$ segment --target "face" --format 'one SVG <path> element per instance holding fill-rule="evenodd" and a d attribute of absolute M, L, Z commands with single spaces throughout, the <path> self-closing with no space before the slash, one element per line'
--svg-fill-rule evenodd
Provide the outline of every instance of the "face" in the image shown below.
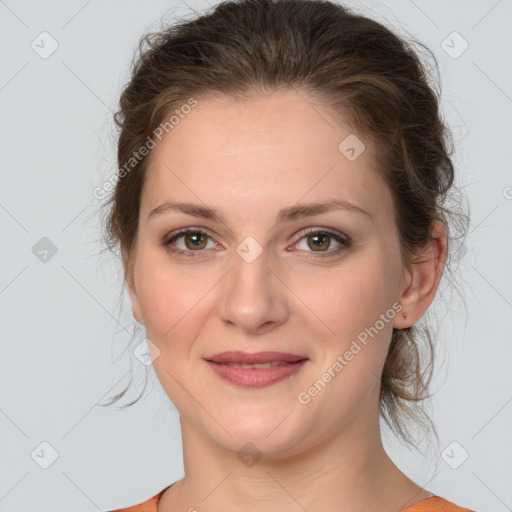
<path fill-rule="evenodd" d="M 328 107 L 301 93 L 285 91 L 240 102 L 226 98 L 204 99 L 153 149 L 142 194 L 133 279 L 134 287 L 129 289 L 135 318 L 144 325 L 149 340 L 157 377 L 181 415 L 182 424 L 234 452 L 250 441 L 267 454 L 283 455 L 306 449 L 334 436 L 351 433 L 362 437 L 377 420 L 380 376 L 398 314 L 396 307 L 402 293 L 405 275 L 400 256 L 391 193 L 375 171 L 376 150 L 369 139 L 359 136 L 366 147 L 357 157 L 341 143 L 353 132 L 334 117 Z M 245 369 L 210 361 L 225 351 L 239 351 L 251 354 L 268 351 L 290 354 L 304 361 L 285 364 L 282 356 L 262 357 L 279 363 L 274 369 Z M 294 215 L 279 215 L 288 208 L 335 201 L 353 206 L 296 211 Z M 150 213 L 166 202 L 188 203 L 215 211 L 219 217 L 202 215 L 199 209 L 162 208 Z M 257 386 L 252 383 L 276 378 L 281 379 Z"/>

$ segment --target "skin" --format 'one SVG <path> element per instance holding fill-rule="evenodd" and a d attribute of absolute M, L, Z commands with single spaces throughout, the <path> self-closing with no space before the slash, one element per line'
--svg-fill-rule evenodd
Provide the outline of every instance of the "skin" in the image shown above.
<path fill-rule="evenodd" d="M 433 240 L 424 251 L 422 262 L 406 268 L 401 260 L 390 191 L 374 170 L 375 149 L 370 139 L 359 136 L 367 148 L 352 162 L 337 147 L 352 131 L 332 115 L 327 106 L 302 92 L 286 90 L 237 102 L 224 96 L 199 99 L 198 105 L 152 150 L 141 202 L 134 271 L 127 283 L 135 319 L 145 326 L 157 377 L 181 416 L 185 477 L 165 492 L 158 506 L 158 512 L 195 509 L 210 512 L 230 510 L 275 511 L 397 512 L 431 496 L 403 474 L 388 457 L 381 442 L 378 409 L 379 383 L 393 328 L 404 328 L 417 322 L 431 304 L 439 284 L 446 255 L 446 232 L 441 224 L 433 224 Z M 220 378 L 202 358 L 228 350 L 258 351 L 274 350 L 304 355 L 310 359 L 301 372 L 274 385 L 258 389 L 239 387 Z M 298 393 L 309 389 L 365 329 L 374 324 L 396 302 L 404 308 L 392 318 L 308 404 L 299 403 Z M 299 203 L 319 202 L 335 198 L 351 201 L 370 215 L 335 210 L 281 224 L 274 223 L 278 210 Z M 210 206 L 220 212 L 225 222 L 195 217 L 175 210 L 148 218 L 149 212 L 165 201 L 180 201 Z M 173 247 L 195 253 L 191 258 L 171 252 L 161 243 L 179 228 L 200 228 L 208 235 L 196 250 L 189 234 L 174 241 Z M 302 234 L 309 227 L 339 232 L 351 238 L 348 248 L 328 236 L 316 251 L 313 235 Z M 263 252 L 250 264 L 235 250 L 247 236 L 254 237 Z M 263 457 L 249 468 L 236 455 L 248 441 L 255 445 Z"/>

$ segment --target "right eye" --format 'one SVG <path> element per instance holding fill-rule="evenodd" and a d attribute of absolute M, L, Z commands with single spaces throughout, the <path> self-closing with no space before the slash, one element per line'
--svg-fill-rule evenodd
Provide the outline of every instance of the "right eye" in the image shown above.
<path fill-rule="evenodd" d="M 178 231 L 178 233 L 173 234 L 165 239 L 162 243 L 166 248 L 172 252 L 189 257 L 196 257 L 196 252 L 201 252 L 202 249 L 206 248 L 205 243 L 209 237 L 209 236 L 206 232 L 196 228 L 183 228 Z M 176 248 L 172 245 L 182 238 L 185 245 L 181 248 Z"/>

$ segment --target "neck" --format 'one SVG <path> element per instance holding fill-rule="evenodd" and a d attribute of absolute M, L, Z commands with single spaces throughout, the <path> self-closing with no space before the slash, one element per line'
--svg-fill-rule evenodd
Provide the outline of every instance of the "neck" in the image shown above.
<path fill-rule="evenodd" d="M 393 463 L 382 446 L 378 417 L 362 435 L 360 425 L 332 439 L 326 439 L 290 456 L 272 459 L 264 456 L 255 463 L 243 463 L 235 453 L 224 449 L 182 419 L 182 432 L 184 452 L 185 478 L 175 484 L 164 494 L 158 507 L 158 512 L 171 512 L 175 510 L 206 510 L 213 512 L 229 510 L 288 512 L 291 508 L 296 509 L 348 512 L 363 509 L 368 512 L 396 512 L 427 498 L 429 494 L 405 476 Z"/>

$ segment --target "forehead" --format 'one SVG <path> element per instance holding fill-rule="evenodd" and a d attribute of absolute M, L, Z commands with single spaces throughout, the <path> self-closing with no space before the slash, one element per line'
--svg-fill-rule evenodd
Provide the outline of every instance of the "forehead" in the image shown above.
<path fill-rule="evenodd" d="M 151 150 L 143 194 L 141 207 L 146 213 L 165 200 L 187 200 L 204 203 L 221 211 L 229 205 L 238 205 L 255 212 L 263 207 L 273 209 L 300 202 L 342 198 L 358 205 L 376 216 L 391 205 L 391 195 L 376 170 L 374 143 L 369 137 L 357 135 L 329 106 L 300 91 L 284 91 L 266 95 L 257 95 L 246 100 L 236 100 L 226 97 L 198 98 L 197 105 L 181 117 L 178 124 Z"/>

